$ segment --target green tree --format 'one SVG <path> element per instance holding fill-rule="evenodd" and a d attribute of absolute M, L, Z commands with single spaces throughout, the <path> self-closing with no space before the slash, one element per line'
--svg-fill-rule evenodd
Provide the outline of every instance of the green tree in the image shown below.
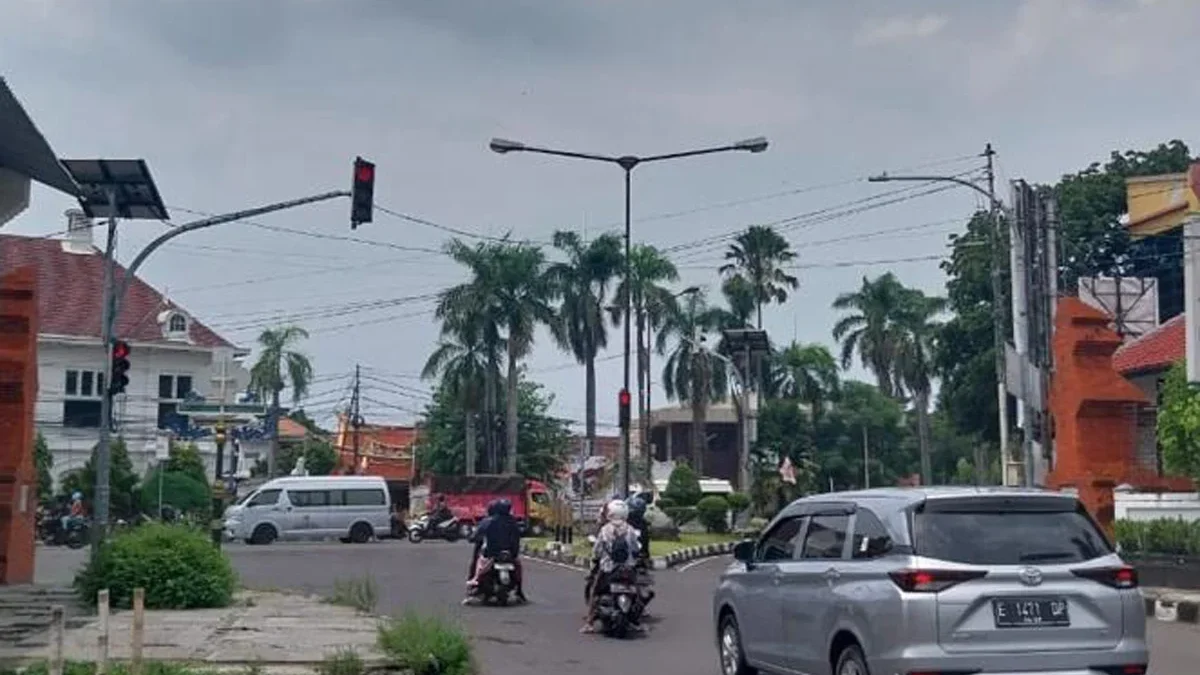
<path fill-rule="evenodd" d="M 521 381 L 519 388 L 518 415 L 519 413 L 517 471 L 524 475 L 549 481 L 557 476 L 567 460 L 571 435 L 568 421 L 553 417 L 549 412 L 554 397 L 545 391 L 541 385 L 530 381 Z M 462 407 L 462 399 L 448 386 L 441 384 L 434 390 L 432 402 L 426 407 L 420 423 L 422 434 L 417 450 L 417 465 L 425 472 L 433 474 L 461 474 L 465 472 L 466 425 Z"/>
<path fill-rule="evenodd" d="M 212 493 L 206 481 L 197 479 L 192 473 L 170 469 L 169 463 L 164 472 L 162 468 L 157 467 L 148 472 L 140 487 L 140 503 L 142 512 L 158 514 L 160 490 L 159 476 L 161 471 L 161 505 L 171 506 L 182 514 L 202 518 L 210 517 Z"/>
<path fill-rule="evenodd" d="M 193 443 L 182 443 L 172 442 L 166 467 L 168 472 L 176 472 L 186 474 L 206 486 L 209 480 L 206 468 L 198 447 Z"/>
<path fill-rule="evenodd" d="M 683 299 L 678 313 L 668 318 L 659 335 L 672 337 L 677 341 L 674 349 L 667 357 L 662 376 L 665 393 L 668 399 L 690 402 L 692 410 L 691 460 L 698 475 L 704 476 L 704 454 L 707 448 L 707 413 L 710 402 L 724 400 L 728 387 L 728 377 L 725 365 L 709 347 L 707 338 L 721 328 L 725 321 L 726 313 L 707 304 L 703 293 L 697 292 Z"/>
<path fill-rule="evenodd" d="M 827 406 L 837 398 L 840 387 L 840 379 L 837 361 L 827 347 L 818 343 L 805 344 L 793 342 L 781 352 L 774 355 L 772 359 L 771 388 L 781 396 L 802 401 L 809 406 L 811 420 L 815 422 Z"/>
<path fill-rule="evenodd" d="M 738 278 L 753 298 L 758 328 L 762 328 L 762 305 L 772 302 L 782 303 L 787 300 L 789 291 L 799 288 L 799 280 L 786 271 L 786 266 L 792 262 L 796 256 L 788 241 L 770 226 L 754 225 L 737 235 L 725 254 L 726 263 L 719 268 L 719 273 L 727 279 Z"/>
<path fill-rule="evenodd" d="M 53 456 L 43 435 L 39 431 L 35 437 L 34 450 L 34 461 L 37 478 L 37 494 L 39 502 L 44 502 L 53 496 Z"/>
<path fill-rule="evenodd" d="M 477 322 L 463 320 L 459 317 L 452 317 L 443 322 L 442 335 L 434 351 L 427 360 L 421 374 L 423 379 L 438 379 L 442 388 L 458 399 L 464 418 L 466 444 L 465 451 L 465 471 L 467 475 L 476 475 L 478 460 L 476 418 L 481 411 L 480 400 L 484 402 L 482 409 L 489 420 L 492 408 L 487 401 L 494 401 L 494 385 L 499 379 L 498 365 L 503 344 L 501 339 L 491 342 L 485 339 L 487 330 Z M 493 463 L 490 467 L 491 471 L 499 470 Z"/>
<path fill-rule="evenodd" d="M 857 354 L 860 361 L 875 377 L 880 391 L 889 396 L 896 394 L 895 383 L 898 333 L 896 323 L 911 295 L 910 290 L 903 286 L 893 273 L 888 272 L 872 280 L 864 276 L 860 290 L 839 294 L 831 306 L 845 315 L 834 324 L 832 335 L 841 345 L 841 360 L 843 367 L 848 368 Z"/>
<path fill-rule="evenodd" d="M 935 369 L 934 360 L 935 340 L 941 324 L 934 319 L 945 308 L 945 302 L 942 298 L 929 297 L 916 289 L 908 289 L 907 296 L 897 318 L 894 392 L 906 391 L 911 395 L 916 414 L 920 451 L 922 484 L 933 485 L 932 444 L 929 407 Z"/>
<path fill-rule="evenodd" d="M 130 518 L 136 511 L 135 499 L 139 478 L 135 473 L 123 438 L 118 437 L 110 443 L 110 514 L 115 518 Z M 96 475 L 94 467 L 95 447 L 91 457 L 80 469 L 73 470 L 62 477 L 62 491 L 67 494 L 80 492 L 89 506 L 94 505 Z"/>
<path fill-rule="evenodd" d="M 1157 417 L 1157 438 L 1162 450 L 1164 467 L 1168 473 L 1200 481 L 1200 394 L 1188 384 L 1185 365 L 1177 362 L 1169 371 L 1164 381 Z"/>
<path fill-rule="evenodd" d="M 668 483 L 664 491 L 663 496 L 670 500 L 676 507 L 691 507 L 701 500 L 703 495 L 699 480 L 699 475 L 685 462 L 679 462 L 672 471 L 668 479 Z"/>
<path fill-rule="evenodd" d="M 313 368 L 309 357 L 294 348 L 299 342 L 308 338 L 308 332 L 299 326 L 289 325 L 264 330 L 259 337 L 259 353 L 250 373 L 250 388 L 261 397 L 270 400 L 271 409 L 269 426 L 273 425 L 279 414 L 281 393 L 290 386 L 293 406 L 306 395 L 313 376 Z M 279 448 L 277 434 L 272 434 L 267 460 L 269 477 L 275 475 L 275 460 Z"/>
<path fill-rule="evenodd" d="M 576 232 L 556 231 L 552 242 L 565 256 L 566 260 L 550 264 L 546 273 L 561 301 L 556 321 L 551 324 L 552 334 L 562 348 L 571 352 L 577 362 L 585 366 L 585 434 L 590 447 L 594 447 L 596 435 L 596 375 L 595 362 L 599 351 L 607 346 L 607 329 L 604 313 L 604 306 L 609 294 L 609 287 L 622 264 L 621 238 L 613 234 L 604 234 L 586 244 Z"/>
<path fill-rule="evenodd" d="M 818 489 L 860 487 L 865 485 L 863 458 L 864 430 L 869 451 L 871 486 L 894 485 L 898 479 L 916 472 L 919 466 L 918 447 L 901 403 L 894 398 L 881 392 L 878 387 L 860 381 L 848 380 L 842 383 L 841 395 L 836 406 L 819 421 L 813 443 L 813 458 L 819 470 L 816 480 Z"/>
<path fill-rule="evenodd" d="M 679 279 L 678 270 L 666 255 L 654 246 L 646 244 L 636 244 L 630 249 L 629 280 L 621 278 L 612 296 L 616 302 L 611 312 L 614 325 L 621 327 L 623 319 L 625 290 L 628 282 L 635 331 L 638 401 L 638 415 L 642 434 L 648 433 L 646 425 L 650 416 L 649 403 L 651 350 L 661 354 L 666 350 L 665 336 L 661 330 L 667 320 L 679 312 L 677 296 L 668 286 Z M 651 332 L 657 337 L 651 345 Z"/>

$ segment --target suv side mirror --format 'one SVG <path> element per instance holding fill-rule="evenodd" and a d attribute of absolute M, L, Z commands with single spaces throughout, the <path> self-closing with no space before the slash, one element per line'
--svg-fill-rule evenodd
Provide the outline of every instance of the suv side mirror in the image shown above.
<path fill-rule="evenodd" d="M 733 552 L 733 556 L 735 560 L 748 564 L 753 562 L 754 554 L 755 542 L 751 540 L 743 540 L 734 545 Z"/>

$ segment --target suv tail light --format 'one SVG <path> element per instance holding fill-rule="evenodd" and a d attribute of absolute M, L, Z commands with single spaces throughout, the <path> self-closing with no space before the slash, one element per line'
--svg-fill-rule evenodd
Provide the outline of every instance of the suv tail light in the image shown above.
<path fill-rule="evenodd" d="M 1117 589 L 1130 589 L 1138 587 L 1138 575 L 1135 568 L 1128 566 L 1117 567 L 1084 569 L 1071 570 L 1073 574 L 1078 577 L 1092 580 Z M 1132 675 L 1141 675 L 1139 674 L 1128 674 Z"/>
<path fill-rule="evenodd" d="M 936 593 L 963 582 L 981 578 L 987 575 L 987 571 L 961 570 L 902 569 L 888 573 L 893 582 L 905 592 L 918 593 Z"/>

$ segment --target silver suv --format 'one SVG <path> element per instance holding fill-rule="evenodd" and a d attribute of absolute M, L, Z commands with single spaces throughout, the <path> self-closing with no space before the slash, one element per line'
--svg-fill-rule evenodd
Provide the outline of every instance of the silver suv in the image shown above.
<path fill-rule="evenodd" d="M 819 495 L 797 500 L 778 514 L 757 541 L 740 542 L 734 549 L 735 561 L 722 577 L 713 599 L 717 644 L 724 675 L 750 675 L 759 669 L 819 675 L 979 675 L 999 673 L 1078 675 L 1145 675 L 1148 662 L 1144 606 L 1134 569 L 1123 562 L 1075 496 L 1027 489 L 954 488 L 879 489 Z"/>

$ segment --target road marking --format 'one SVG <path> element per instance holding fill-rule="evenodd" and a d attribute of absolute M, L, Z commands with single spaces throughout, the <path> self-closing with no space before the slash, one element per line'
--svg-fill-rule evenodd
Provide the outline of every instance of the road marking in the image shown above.
<path fill-rule="evenodd" d="M 687 563 L 676 568 L 677 572 L 684 572 L 694 567 L 715 560 L 724 560 L 729 556 L 723 555 L 718 555 L 716 556 L 711 556 L 698 559 Z"/>

